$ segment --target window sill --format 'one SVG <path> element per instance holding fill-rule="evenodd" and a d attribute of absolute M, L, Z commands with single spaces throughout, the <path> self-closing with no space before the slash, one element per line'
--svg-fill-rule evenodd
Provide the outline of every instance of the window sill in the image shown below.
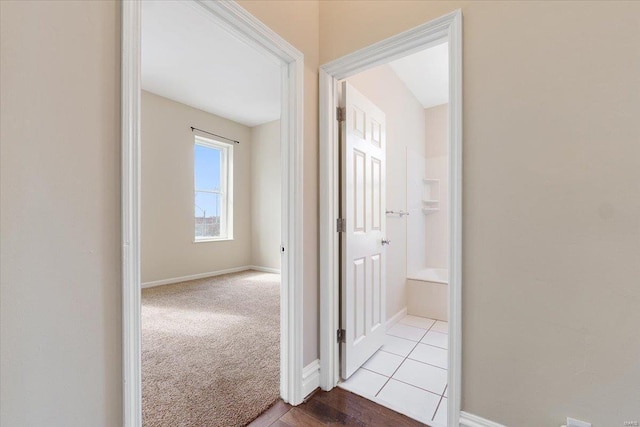
<path fill-rule="evenodd" d="M 197 239 L 192 242 L 195 243 L 199 243 L 214 242 L 227 241 L 231 241 L 235 240 L 232 238 L 226 237 L 224 238 L 209 238 Z"/>

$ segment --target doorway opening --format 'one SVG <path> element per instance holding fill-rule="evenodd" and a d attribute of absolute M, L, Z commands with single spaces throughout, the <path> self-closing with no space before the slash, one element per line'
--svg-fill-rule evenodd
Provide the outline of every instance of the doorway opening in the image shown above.
<path fill-rule="evenodd" d="M 461 197 L 461 15 L 458 11 L 332 62 L 321 67 L 321 162 L 322 208 L 321 218 L 326 234 L 321 231 L 321 323 L 325 328 L 321 333 L 322 388 L 327 391 L 337 385 L 432 426 L 457 425 L 459 417 L 460 373 Z M 339 227 L 336 231 L 329 229 L 336 217 Z"/>
<path fill-rule="evenodd" d="M 446 425 L 448 318 L 447 284 L 448 256 L 448 150 L 447 131 L 448 99 L 448 44 L 444 43 L 349 77 L 342 83 L 341 94 L 346 109 L 341 128 L 343 191 L 342 218 L 358 212 L 364 214 L 363 229 L 350 233 L 349 224 L 341 235 L 344 265 L 342 283 L 348 283 L 341 299 L 344 330 L 361 329 L 352 336 L 359 342 L 351 344 L 347 334 L 341 361 L 341 387 L 428 424 Z M 363 157 L 364 166 L 361 181 L 366 189 L 369 179 L 372 190 L 359 197 L 357 184 L 350 181 L 349 176 L 358 177 L 355 153 L 369 155 L 370 161 Z M 364 258 L 362 238 L 369 239 L 369 259 Z M 349 277 L 359 278 L 358 266 L 362 266 L 362 280 L 349 283 Z M 360 199 L 365 203 L 360 209 L 352 209 Z M 353 251 L 357 260 L 349 272 Z"/>
<path fill-rule="evenodd" d="M 146 1 L 142 3 L 141 196 L 141 241 L 142 413 L 144 426 L 193 425 L 244 426 L 280 398 L 280 343 L 281 198 L 280 157 L 281 66 L 219 26 L 186 2 Z"/>
<path fill-rule="evenodd" d="M 301 284 L 302 154 L 302 54 L 234 2 L 130 2 L 123 3 L 123 239 L 124 425 L 138 427 L 144 425 L 173 425 L 182 422 L 212 425 L 244 425 L 277 399 L 296 405 L 304 399 L 302 379 Z M 243 407 L 234 412 L 235 403 Z"/>

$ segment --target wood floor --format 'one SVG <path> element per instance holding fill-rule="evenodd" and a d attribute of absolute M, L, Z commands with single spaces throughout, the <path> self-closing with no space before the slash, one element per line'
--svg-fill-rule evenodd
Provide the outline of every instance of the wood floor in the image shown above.
<path fill-rule="evenodd" d="M 340 388 L 336 387 L 330 393 L 318 390 L 304 403 L 295 407 L 279 401 L 250 424 L 249 427 L 317 427 L 342 425 L 346 426 L 373 427 L 422 427 L 426 425 L 421 423 Z"/>

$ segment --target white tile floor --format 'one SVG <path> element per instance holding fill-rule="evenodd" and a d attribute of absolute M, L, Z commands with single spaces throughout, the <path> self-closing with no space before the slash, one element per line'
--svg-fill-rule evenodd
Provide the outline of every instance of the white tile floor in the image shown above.
<path fill-rule="evenodd" d="M 385 344 L 357 371 L 346 381 L 340 383 L 341 387 L 431 426 L 438 427 L 447 425 L 447 371 L 448 323 L 415 316 L 407 315 L 387 331 Z"/>

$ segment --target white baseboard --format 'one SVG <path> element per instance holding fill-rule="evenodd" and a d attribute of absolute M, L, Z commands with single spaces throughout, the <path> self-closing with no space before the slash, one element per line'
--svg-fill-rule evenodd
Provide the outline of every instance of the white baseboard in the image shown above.
<path fill-rule="evenodd" d="M 141 288 L 147 288 L 164 285 L 183 282 L 193 280 L 222 275 L 232 273 L 244 271 L 254 268 L 250 266 L 242 266 L 233 268 L 197 274 L 186 276 L 171 278 L 148 282 L 141 283 Z"/>
<path fill-rule="evenodd" d="M 506 426 L 490 420 L 485 419 L 479 416 L 461 411 L 460 416 L 460 425 L 467 427 L 506 427 Z"/>
<path fill-rule="evenodd" d="M 397 313 L 389 319 L 387 321 L 385 326 L 387 331 L 388 330 L 401 320 L 403 317 L 407 315 L 407 307 L 405 307 L 402 309 Z"/>
<path fill-rule="evenodd" d="M 320 386 L 320 363 L 319 359 L 316 359 L 307 366 L 303 368 L 302 379 L 302 396 L 306 397 L 317 388 Z"/>
<path fill-rule="evenodd" d="M 249 267 L 251 268 L 249 269 L 268 273 L 280 274 L 281 272 L 281 270 L 279 269 L 267 267 L 257 266 L 253 265 Z"/>

